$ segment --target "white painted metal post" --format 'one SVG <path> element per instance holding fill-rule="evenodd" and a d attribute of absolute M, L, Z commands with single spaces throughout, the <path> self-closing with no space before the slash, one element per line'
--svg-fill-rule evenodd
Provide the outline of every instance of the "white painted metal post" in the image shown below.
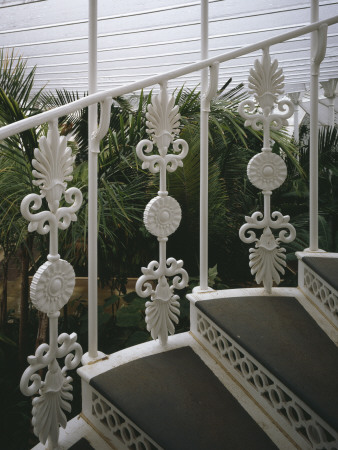
<path fill-rule="evenodd" d="M 329 126 L 333 127 L 335 123 L 335 107 L 334 109 L 335 103 L 335 97 L 330 97 L 329 100 L 329 115 L 328 122 Z"/>
<path fill-rule="evenodd" d="M 299 105 L 298 103 L 294 105 L 294 139 L 296 143 L 299 143 Z"/>
<path fill-rule="evenodd" d="M 99 148 L 96 140 L 92 139 L 94 133 L 97 129 L 97 104 L 91 104 L 88 109 L 88 211 L 88 352 L 82 357 L 82 362 L 85 363 L 98 358 L 98 341 L 97 308 L 98 304 L 97 297 L 97 164 Z M 89 42 L 88 65 L 88 79 L 89 95 L 97 92 L 97 0 L 89 0 Z"/>
<path fill-rule="evenodd" d="M 203 96 L 206 96 L 208 84 L 208 69 L 206 68 L 201 71 L 201 99 L 200 122 L 200 287 L 199 285 L 200 290 L 207 290 L 208 286 L 208 118 L 209 114 L 204 107 Z M 208 0 L 201 0 L 201 59 L 208 59 Z"/>
<path fill-rule="evenodd" d="M 321 83 L 322 89 L 323 87 L 325 97 L 327 98 L 329 102 L 328 107 L 328 125 L 332 127 L 334 126 L 335 122 L 335 105 L 336 91 L 338 79 L 337 78 L 335 79 L 331 79 L 327 81 Z"/>
<path fill-rule="evenodd" d="M 318 31 L 311 32 L 311 71 L 310 100 L 310 107 L 311 111 L 310 116 L 310 167 L 309 184 L 310 202 L 309 206 L 310 216 L 310 242 L 309 251 L 318 251 L 318 94 L 319 72 L 319 65 L 316 60 L 315 56 L 318 48 Z M 318 0 L 311 0 L 311 22 L 317 22 L 319 18 L 319 4 Z"/>

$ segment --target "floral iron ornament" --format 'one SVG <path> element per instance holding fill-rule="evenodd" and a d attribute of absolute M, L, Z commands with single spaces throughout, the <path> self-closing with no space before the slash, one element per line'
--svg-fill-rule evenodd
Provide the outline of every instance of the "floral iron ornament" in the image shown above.
<path fill-rule="evenodd" d="M 40 195 L 30 194 L 25 197 L 21 204 L 21 213 L 29 222 L 28 231 L 36 231 L 40 234 L 49 234 L 49 249 L 48 260 L 38 269 L 33 278 L 30 290 L 31 300 L 34 306 L 40 311 L 46 313 L 49 318 L 49 344 L 43 344 L 38 347 L 34 356 L 28 356 L 29 367 L 25 371 L 21 379 L 20 388 L 24 395 L 31 396 L 39 392 L 40 396 L 34 398 L 32 411 L 34 432 L 44 445 L 48 438 L 50 448 L 58 448 L 59 425 L 65 428 L 67 421 L 65 411 L 70 412 L 71 408 L 70 403 L 72 399 L 72 379 L 67 374 L 67 370 L 71 370 L 77 367 L 81 361 L 82 351 L 81 346 L 76 342 L 77 338 L 75 332 L 70 335 L 64 333 L 58 336 L 58 318 L 60 314 L 60 310 L 69 300 L 75 286 L 75 276 L 73 268 L 67 261 L 60 259 L 58 252 L 58 229 L 66 229 L 72 221 L 77 221 L 76 214 L 82 204 L 82 195 L 79 189 L 73 187 L 66 190 L 68 181 L 72 181 L 72 175 L 74 158 L 71 153 L 71 149 L 66 146 L 66 138 L 59 135 L 57 121 L 52 121 L 49 125 L 47 137 L 42 137 L 39 141 L 39 149 L 35 149 L 34 154 L 35 158 L 32 162 L 34 169 L 32 173 L 36 179 L 32 183 L 40 187 Z M 38 210 L 42 205 L 43 197 L 47 200 L 49 211 L 33 212 Z M 47 373 L 43 381 L 38 372 L 48 366 Z M 62 370 L 57 361 L 60 358 L 65 358 L 65 365 Z M 60 206 L 62 195 L 70 206 Z"/>
<path fill-rule="evenodd" d="M 155 97 L 148 107 L 147 118 L 148 134 L 153 136 L 153 142 L 149 140 L 142 140 L 137 146 L 136 151 L 139 158 L 143 161 L 142 168 L 148 169 L 153 173 L 160 173 L 160 189 L 157 197 L 153 198 L 145 208 L 144 221 L 147 230 L 159 240 L 159 262 L 153 261 L 146 267 L 141 268 L 143 274 L 136 283 L 136 291 L 143 299 L 150 296 L 151 301 L 146 302 L 146 318 L 147 328 L 153 339 L 159 338 L 162 344 L 167 343 L 168 333 L 173 335 L 175 330 L 174 323 L 178 324 L 179 308 L 179 296 L 175 294 L 174 290 L 186 287 L 188 283 L 188 274 L 183 268 L 183 261 L 166 257 L 166 244 L 169 235 L 176 231 L 180 223 L 181 217 L 181 209 L 177 201 L 168 195 L 166 188 L 166 171 L 172 172 L 183 165 L 182 160 L 188 153 L 188 144 L 182 139 L 174 140 L 179 131 L 179 124 L 180 116 L 178 110 L 178 106 L 174 106 L 174 96 L 168 96 L 165 86 L 161 86 L 160 96 Z M 158 154 L 151 154 L 155 143 L 158 149 Z M 171 144 L 173 148 L 173 153 L 167 153 Z M 171 286 L 168 281 L 168 277 L 173 277 Z M 150 281 L 155 282 L 155 288 Z"/>
<path fill-rule="evenodd" d="M 285 273 L 286 260 L 285 249 L 279 246 L 281 242 L 286 243 L 292 242 L 295 238 L 296 234 L 294 227 L 289 223 L 290 217 L 284 216 L 279 212 L 271 212 L 271 199 L 272 191 L 282 185 L 287 175 L 287 170 L 285 162 L 279 155 L 272 153 L 270 145 L 270 129 L 277 130 L 288 124 L 287 120 L 293 113 L 293 104 L 287 100 L 278 101 L 278 96 L 283 93 L 284 79 L 282 69 L 278 68 L 277 60 L 271 61 L 268 48 L 263 51 L 262 61 L 255 60 L 255 68 L 250 70 L 249 83 L 250 93 L 254 95 L 255 101 L 245 100 L 239 104 L 239 114 L 246 119 L 245 126 L 251 126 L 256 130 L 263 130 L 263 145 L 262 152 L 256 155 L 250 160 L 247 170 L 249 180 L 256 187 L 262 190 L 264 198 L 264 214 L 256 211 L 251 217 L 245 216 L 246 223 L 240 228 L 239 235 L 242 241 L 246 243 L 255 243 L 255 247 L 250 249 L 249 265 L 257 283 L 263 283 L 267 292 L 271 293 L 273 282 L 280 284 L 280 275 Z M 280 230 L 277 239 L 272 232 L 273 228 Z M 263 230 L 261 235 L 258 239 L 254 230 Z M 281 113 L 275 111 L 275 105 Z M 258 112 L 254 112 L 259 104 Z"/>

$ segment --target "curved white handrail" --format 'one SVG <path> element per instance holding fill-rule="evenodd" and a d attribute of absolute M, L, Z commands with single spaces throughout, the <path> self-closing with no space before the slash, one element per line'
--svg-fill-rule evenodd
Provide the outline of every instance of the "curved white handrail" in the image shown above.
<path fill-rule="evenodd" d="M 271 38 L 239 49 L 194 63 L 175 70 L 164 73 L 143 79 L 139 81 L 115 88 L 96 93 L 70 103 L 22 120 L 0 128 L 0 140 L 50 121 L 61 116 L 64 116 L 93 104 L 104 101 L 108 97 L 115 97 L 124 95 L 172 79 L 200 70 L 213 65 L 217 62 L 222 63 L 230 60 L 253 52 L 303 35 L 319 29 L 322 25 L 326 24 L 329 26 L 338 23 L 338 15 L 331 18 L 329 18 Z"/>

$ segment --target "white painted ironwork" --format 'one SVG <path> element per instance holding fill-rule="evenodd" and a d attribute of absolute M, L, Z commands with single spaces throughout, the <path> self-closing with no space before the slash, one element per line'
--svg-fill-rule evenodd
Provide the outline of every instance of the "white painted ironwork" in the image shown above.
<path fill-rule="evenodd" d="M 302 92 L 293 92 L 288 94 L 289 97 L 293 104 L 294 108 L 294 139 L 296 143 L 299 143 L 299 108 L 301 101 L 302 96 Z"/>
<path fill-rule="evenodd" d="M 279 155 L 272 153 L 270 142 L 270 129 L 278 130 L 283 126 L 287 125 L 287 119 L 293 114 L 293 104 L 288 100 L 278 101 L 278 95 L 283 94 L 284 80 L 282 69 L 279 69 L 277 60 L 271 61 L 268 48 L 264 48 L 262 61 L 256 60 L 254 69 L 250 69 L 249 84 L 250 93 L 254 95 L 255 101 L 245 100 L 239 104 L 239 113 L 246 119 L 245 126 L 250 126 L 256 130 L 263 130 L 263 145 L 262 152 L 254 156 L 250 161 L 247 168 L 248 178 L 255 187 L 262 190 L 264 198 L 264 214 L 257 212 L 245 217 L 246 223 L 240 228 L 239 235 L 242 241 L 246 243 L 255 243 L 255 247 L 250 249 L 250 269 L 258 284 L 262 282 L 267 292 L 271 292 L 273 282 L 280 284 L 280 273 L 284 274 L 285 260 L 285 249 L 280 247 L 280 242 L 289 243 L 295 238 L 296 233 L 294 228 L 289 222 L 290 218 L 276 211 L 271 214 L 271 199 L 272 191 L 281 186 L 287 175 L 286 163 Z M 273 228 L 281 230 L 276 239 L 272 232 Z M 255 230 L 264 230 L 258 239 Z M 280 113 L 274 110 L 276 104 Z M 257 103 L 260 108 L 256 113 Z"/>
<path fill-rule="evenodd" d="M 88 352 L 83 355 L 82 362 L 84 364 L 104 357 L 104 354 L 98 350 L 98 333 L 97 316 L 98 312 L 97 281 L 97 238 L 98 234 L 97 213 L 97 185 L 98 157 L 101 139 L 105 136 L 108 131 L 110 120 L 110 113 L 112 102 L 112 98 L 108 96 L 100 101 L 101 110 L 99 126 L 97 124 L 97 104 L 90 105 L 89 109 L 88 124 L 88 140 L 89 144 L 88 161 Z M 94 89 L 95 85 L 90 88 Z"/>
<path fill-rule="evenodd" d="M 61 372 L 66 379 L 65 370 L 78 364 L 80 349 L 76 344 L 74 335 L 57 338 L 57 323 L 58 309 L 65 302 L 71 288 L 73 275 L 67 264 L 63 264 L 58 253 L 57 237 L 58 229 L 66 229 L 74 219 L 81 202 L 79 191 L 73 188 L 67 190 L 65 185 L 71 172 L 64 174 L 64 179 L 54 186 L 52 191 L 59 192 L 71 206 L 59 208 L 59 194 L 50 196 L 47 187 L 42 195 L 31 194 L 25 198 L 22 204 L 22 213 L 30 222 L 29 229 L 43 234 L 50 233 L 50 250 L 47 263 L 39 269 L 41 276 L 36 275 L 31 292 L 37 306 L 49 312 L 51 333 L 50 346 L 43 344 L 29 361 L 31 365 L 26 371 L 22 380 L 22 389 L 31 395 L 39 389 L 44 399 L 42 403 L 50 404 L 47 379 L 53 380 L 49 385 L 57 386 L 59 406 L 66 403 L 65 398 L 68 384 L 60 385 L 56 359 L 74 351 L 77 353 L 72 361 L 66 358 L 66 366 Z M 161 184 L 158 198 L 154 200 L 152 206 L 157 205 L 147 217 L 148 228 L 152 229 L 151 221 L 155 221 L 160 232 L 154 229 L 154 234 L 158 237 L 160 249 L 160 262 L 152 261 L 138 282 L 143 295 L 152 297 L 148 305 L 148 316 L 153 334 L 165 342 L 167 335 L 160 331 L 166 328 L 170 333 L 173 328 L 173 322 L 177 322 L 178 306 L 177 297 L 173 293 L 175 287 L 182 288 L 187 284 L 187 276 L 180 261 L 166 258 L 166 250 L 167 232 L 178 225 L 179 210 L 175 207 L 164 209 L 158 202 L 167 196 L 165 179 L 166 170 L 175 169 L 175 164 L 181 165 L 182 161 L 177 162 L 178 154 L 171 162 L 161 155 L 145 155 L 141 149 L 145 164 L 161 173 Z M 93 93 L 88 96 L 64 106 L 28 118 L 0 129 L 0 140 L 21 132 L 88 106 L 96 110 L 96 104 L 108 98 L 122 95 L 197 71 L 250 53 L 312 32 L 323 37 L 313 54 L 314 71 L 324 53 L 327 26 L 338 22 L 338 15 L 269 39 L 246 46 L 163 74 L 157 75 L 123 86 L 98 93 Z M 264 213 L 255 213 L 241 229 L 245 235 L 246 242 L 256 242 L 255 248 L 251 250 L 252 269 L 263 281 L 264 261 L 269 259 L 270 274 L 265 283 L 268 287 L 272 284 L 271 279 L 279 278 L 278 271 L 284 270 L 284 251 L 279 246 L 279 242 L 290 242 L 294 236 L 294 229 L 289 223 L 289 218 L 277 212 L 270 214 L 270 202 L 271 190 L 281 183 L 284 176 L 284 168 L 280 159 L 268 163 L 260 161 L 257 156 L 253 161 L 249 173 L 254 183 L 263 183 L 264 201 Z M 263 113 L 262 120 L 253 120 L 252 126 L 262 127 L 266 129 L 263 154 L 269 154 L 269 126 L 278 128 L 288 116 L 289 111 L 285 113 L 284 108 L 288 102 L 279 102 L 279 109 L 285 114 Z M 90 155 L 96 153 L 101 130 L 97 133 L 97 118 L 91 132 L 89 142 L 96 144 L 91 148 Z M 276 92 L 272 94 L 274 104 L 280 86 L 279 73 L 271 64 Z M 32 209 L 37 210 L 42 207 L 42 196 L 46 196 L 50 210 L 34 214 L 28 209 L 33 201 Z M 43 382 L 35 372 L 48 364 L 50 374 Z M 186 143 L 173 142 L 175 153 L 183 154 Z M 272 99 L 262 93 L 261 106 L 267 111 L 265 102 Z M 145 141 L 145 153 L 153 151 L 151 141 Z M 89 313 L 89 320 L 97 327 L 96 313 Z M 248 229 L 263 229 L 261 236 L 258 240 L 254 232 Z M 50 127 L 50 133 L 56 135 L 57 126 L 55 121 Z M 253 76 L 251 83 L 254 88 L 262 83 Z M 47 301 L 41 301 L 39 292 L 48 293 Z M 274 228 L 281 229 L 277 239 L 271 234 Z M 174 277 L 171 287 L 165 277 L 169 276 Z M 264 69 L 255 71 L 257 76 L 264 74 Z M 153 164 L 150 160 L 152 156 L 160 159 Z M 38 180 L 42 180 L 43 174 L 37 166 L 36 171 L 42 176 Z M 156 289 L 150 284 L 152 280 L 157 281 Z M 51 271 L 52 279 L 48 281 L 47 273 Z M 255 116 L 248 113 L 248 120 L 252 120 Z M 256 177 L 259 170 L 261 174 L 260 182 Z M 167 140 L 168 136 L 163 135 L 160 139 Z M 71 342 L 68 346 L 64 344 L 67 339 Z M 96 169 L 92 167 L 92 173 L 96 174 Z M 313 17 L 313 23 L 319 17 Z M 47 181 L 40 184 L 47 186 Z M 171 135 L 169 143 L 174 139 Z M 40 164 L 38 156 L 36 164 Z M 90 205 L 96 205 L 90 200 Z"/>
<path fill-rule="evenodd" d="M 315 304 L 332 323 L 337 327 L 338 325 L 338 292 L 327 282 L 301 260 L 299 262 L 299 273 L 298 282 L 299 286 L 306 296 L 312 300 Z"/>
<path fill-rule="evenodd" d="M 104 357 L 103 353 L 98 351 L 98 293 L 97 280 L 98 276 L 97 247 L 98 228 L 97 219 L 97 187 L 98 157 L 100 141 L 108 131 L 110 120 L 110 112 L 112 101 L 111 95 L 100 99 L 101 105 L 101 110 L 100 123 L 98 128 L 98 118 L 97 103 L 90 103 L 88 110 L 88 145 L 89 149 L 88 154 L 88 352 L 82 357 L 82 363 L 85 364 L 89 362 Z M 88 2 L 89 10 L 88 35 L 88 90 L 90 95 L 95 95 L 97 88 L 97 0 L 92 0 Z"/>
<path fill-rule="evenodd" d="M 325 55 L 327 38 L 327 28 L 326 24 L 322 24 L 317 30 L 311 33 L 311 71 L 310 94 L 310 136 L 309 177 L 309 202 L 310 236 L 309 251 L 319 251 L 318 242 L 318 116 L 319 78 L 320 64 Z M 313 23 L 319 20 L 319 5 L 318 0 L 311 0 L 311 22 Z"/>
<path fill-rule="evenodd" d="M 73 291 L 75 283 L 75 276 L 73 268 L 68 262 L 61 259 L 58 253 L 58 229 L 66 230 L 72 222 L 77 220 L 76 213 L 82 204 L 82 195 L 80 190 L 74 187 L 67 189 L 67 182 L 72 180 L 72 175 L 74 158 L 67 144 L 66 137 L 59 137 L 57 119 L 49 125 L 48 137 L 41 137 L 39 141 L 39 149 L 35 149 L 34 154 L 35 158 L 32 162 L 34 169 L 32 173 L 36 179 L 32 183 L 40 187 L 40 195 L 30 194 L 25 197 L 21 204 L 21 213 L 29 222 L 28 230 L 50 235 L 48 260 L 38 269 L 33 278 L 30 291 L 33 305 L 40 311 L 47 313 L 49 320 L 49 344 L 43 344 L 38 347 L 34 356 L 28 356 L 29 367 L 25 371 L 21 379 L 20 388 L 24 395 L 31 396 L 39 392 L 40 396 L 33 398 L 33 420 L 34 432 L 44 445 L 48 439 L 50 448 L 57 448 L 59 431 L 59 426 L 65 427 L 67 423 L 65 411 L 70 412 L 72 396 L 71 377 L 67 376 L 67 370 L 71 370 L 77 367 L 81 361 L 82 351 L 81 346 L 76 342 L 77 338 L 75 332 L 70 335 L 64 333 L 58 336 L 58 318 L 60 314 L 60 310 L 68 301 Z M 42 205 L 43 197 L 47 200 L 49 210 L 36 213 L 30 212 L 39 210 Z M 48 366 L 48 371 L 43 381 L 38 372 Z M 65 366 L 61 369 L 57 360 L 65 357 Z M 62 195 L 69 206 L 60 206 Z"/>
<path fill-rule="evenodd" d="M 210 103 L 217 92 L 218 85 L 219 65 L 218 60 L 214 64 L 209 67 L 209 81 L 207 68 L 201 71 L 201 94 L 200 117 L 200 285 L 194 288 L 197 291 L 205 291 L 209 289 L 208 284 L 208 214 L 208 185 L 209 149 L 209 121 Z M 208 29 L 207 22 L 208 12 L 207 1 L 204 1 L 202 11 L 202 38 L 203 42 L 201 55 L 203 59 L 208 57 Z"/>
<path fill-rule="evenodd" d="M 225 332 L 215 324 L 204 314 L 194 307 L 196 315 L 196 324 L 192 318 L 192 331 L 196 336 L 217 358 L 224 366 L 254 397 L 288 433 L 294 438 L 301 448 L 309 448 L 319 450 L 337 450 L 338 436 L 336 432 L 276 377 Z"/>
<path fill-rule="evenodd" d="M 96 390 L 91 386 L 86 383 L 85 398 L 85 403 L 84 408 L 87 419 L 114 445 L 114 448 L 123 449 L 128 449 L 132 448 L 146 450 L 162 450 L 162 447 L 152 439 L 123 413 L 120 409 L 105 398 Z"/>
<path fill-rule="evenodd" d="M 320 83 L 324 91 L 324 96 L 328 99 L 329 103 L 328 125 L 330 126 L 334 126 L 335 124 L 335 106 L 336 90 L 338 79 L 338 78 L 334 78 L 336 79 L 332 79 Z"/>
<path fill-rule="evenodd" d="M 146 302 L 146 316 L 147 328 L 154 340 L 158 338 L 163 345 L 167 342 L 168 333 L 174 334 L 174 323 L 178 324 L 179 306 L 179 296 L 174 293 L 174 289 L 182 289 L 188 285 L 188 274 L 183 268 L 183 261 L 166 257 L 166 244 L 169 235 L 173 233 L 179 225 L 181 218 L 181 210 L 177 201 L 168 195 L 166 184 L 166 172 L 172 172 L 183 165 L 182 161 L 188 152 L 188 144 L 181 139 L 174 140 L 179 131 L 179 123 L 180 117 L 178 107 L 174 105 L 175 101 L 174 97 L 167 94 L 166 84 L 163 84 L 159 95 L 153 98 L 152 102 L 148 107 L 147 118 L 148 134 L 152 137 L 152 141 L 147 139 L 140 141 L 136 149 L 138 157 L 143 161 L 142 168 L 147 169 L 152 173 L 159 173 L 160 177 L 158 196 L 152 199 L 146 207 L 144 214 L 144 222 L 148 231 L 157 237 L 159 244 L 159 262 L 153 261 L 146 267 L 141 268 L 143 274 L 136 283 L 136 292 L 143 298 L 151 296 L 151 301 Z M 158 149 L 159 154 L 149 154 L 153 151 L 154 143 Z M 171 144 L 173 148 L 173 153 L 167 153 Z M 167 277 L 174 277 L 170 286 Z M 157 282 L 155 289 L 150 281 Z"/>

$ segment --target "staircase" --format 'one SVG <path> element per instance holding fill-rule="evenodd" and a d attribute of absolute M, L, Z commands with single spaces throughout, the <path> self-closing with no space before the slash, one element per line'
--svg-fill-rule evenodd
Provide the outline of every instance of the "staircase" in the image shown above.
<path fill-rule="evenodd" d="M 211 299 L 195 299 L 192 316 L 192 329 L 197 338 L 222 364 L 256 400 L 273 419 L 277 421 L 300 448 L 338 448 L 338 402 L 334 400 L 338 387 L 337 371 L 338 367 L 338 352 L 336 346 L 306 311 L 299 302 L 301 295 L 297 289 L 278 289 L 271 295 L 266 295 L 257 288 L 236 295 L 235 291 L 219 292 Z"/>
<path fill-rule="evenodd" d="M 331 317 L 326 318 L 323 311 L 316 306 L 304 287 L 308 282 L 300 279 L 299 288 L 273 288 L 272 294 L 266 294 L 263 288 L 200 292 L 187 295 L 191 303 L 191 332 L 170 337 L 165 347 L 153 341 L 127 349 L 109 356 L 98 362 L 81 367 L 78 372 L 82 379 L 83 410 L 81 420 L 85 420 L 103 440 L 105 446 L 120 449 L 155 449 L 190 450 L 229 449 L 234 450 L 261 449 L 338 449 L 338 349 L 338 330 Z M 299 261 L 300 278 L 310 270 L 330 292 L 336 292 L 330 269 L 326 272 L 322 267 L 330 268 L 338 262 L 337 255 L 302 256 Z M 106 448 L 85 442 L 76 448 Z"/>

